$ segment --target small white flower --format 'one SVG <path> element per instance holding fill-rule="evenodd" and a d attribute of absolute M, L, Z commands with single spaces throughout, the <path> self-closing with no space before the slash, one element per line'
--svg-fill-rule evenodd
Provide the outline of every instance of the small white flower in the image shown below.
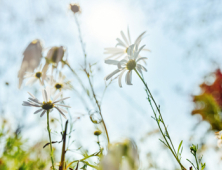
<path fill-rule="evenodd" d="M 127 55 L 128 48 L 133 44 L 137 45 L 139 48 L 139 45 L 143 37 L 146 32 L 141 33 L 137 38 L 134 43 L 131 43 L 130 33 L 129 32 L 129 28 L 127 32 L 128 36 L 128 37 L 122 32 L 124 31 L 121 31 L 121 35 L 123 39 L 122 41 L 120 38 L 115 39 L 119 42 L 116 45 L 116 47 L 105 48 L 105 50 L 104 54 L 110 54 L 110 56 L 105 59 L 109 59 L 112 58 L 116 56 L 117 57 L 113 59 L 118 59 L 125 55 Z M 145 49 L 142 50 L 145 51 L 149 51 L 151 50 Z M 141 57 L 140 55 L 139 58 Z"/>
<path fill-rule="evenodd" d="M 40 40 L 36 39 L 37 40 L 32 41 L 25 50 L 23 54 L 24 56 L 20 69 L 18 73 L 19 83 L 19 88 L 21 87 L 23 80 L 24 76 L 27 71 L 31 72 L 35 71 L 33 70 L 38 67 L 42 57 L 42 46 Z"/>
<path fill-rule="evenodd" d="M 68 112 L 64 109 L 60 108 L 60 106 L 68 108 L 70 108 L 71 107 L 66 105 L 60 104 L 57 103 L 60 102 L 69 98 L 71 97 L 69 97 L 63 98 L 59 100 L 56 100 L 61 96 L 62 92 L 58 93 L 51 102 L 50 97 L 50 88 L 45 88 L 47 89 L 42 90 L 43 102 L 40 102 L 35 96 L 28 92 L 31 97 L 27 99 L 29 100 L 27 101 L 23 101 L 23 104 L 21 105 L 26 106 L 37 107 L 41 108 L 34 112 L 34 114 L 36 114 L 40 112 L 42 112 L 40 116 L 41 118 L 46 112 L 47 111 L 53 111 L 50 109 L 56 108 L 62 116 L 66 119 L 66 116 L 63 114 Z"/>
<path fill-rule="evenodd" d="M 145 57 L 138 58 L 140 52 L 144 47 L 145 45 L 139 48 L 138 50 L 138 46 L 132 45 L 131 45 L 128 50 L 127 52 L 128 56 L 126 56 L 123 60 L 119 61 L 115 60 L 105 60 L 105 62 L 106 64 L 115 65 L 117 66 L 117 69 L 111 73 L 109 75 L 105 77 L 105 80 L 109 80 L 112 76 L 120 72 L 118 80 L 120 88 L 121 87 L 122 87 L 121 79 L 124 73 L 127 71 L 127 73 L 125 79 L 127 85 L 132 85 L 132 71 L 135 69 L 139 71 L 142 75 L 142 70 L 147 71 L 145 67 L 144 68 L 141 64 L 137 63 L 141 60 L 148 59 Z"/>
<path fill-rule="evenodd" d="M 33 85 L 36 81 L 40 81 L 38 82 L 42 85 L 44 85 L 44 81 L 43 77 L 47 77 L 45 76 L 43 76 L 42 67 L 42 65 L 39 66 L 39 67 L 34 70 L 34 72 L 30 73 L 32 72 L 28 72 L 25 74 L 25 78 L 29 78 L 29 79 L 26 83 L 26 85 Z"/>
<path fill-rule="evenodd" d="M 221 149 L 222 145 L 222 131 L 218 131 L 220 132 L 216 132 L 215 134 L 218 140 L 217 144 L 219 148 L 220 147 Z"/>
<path fill-rule="evenodd" d="M 72 86 L 70 81 L 66 80 L 66 78 L 60 71 L 59 76 L 57 81 L 53 80 L 50 81 L 52 81 L 51 83 L 52 91 L 53 95 L 56 91 L 71 90 L 72 88 Z"/>

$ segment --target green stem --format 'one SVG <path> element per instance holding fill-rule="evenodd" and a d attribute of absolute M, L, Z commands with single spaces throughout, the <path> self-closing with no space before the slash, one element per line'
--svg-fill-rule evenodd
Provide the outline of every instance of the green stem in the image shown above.
<path fill-rule="evenodd" d="M 49 136 L 50 144 L 50 155 L 52 164 L 53 170 L 55 170 L 54 166 L 53 153 L 52 147 L 51 136 L 49 122 L 49 110 L 47 110 L 47 128 Z"/>
<path fill-rule="evenodd" d="M 196 155 L 195 153 L 195 158 L 197 166 L 197 169 L 199 170 L 199 166 Z"/>
<path fill-rule="evenodd" d="M 171 145 L 170 145 L 163 132 L 160 125 L 156 114 L 153 107 L 151 102 L 150 102 L 155 118 L 161 133 L 164 139 L 167 144 L 168 147 L 179 164 L 181 166 L 182 170 L 186 170 L 186 169 L 181 163 L 176 154 L 176 152 L 171 139 L 167 130 L 167 128 L 165 124 L 159 108 L 150 91 L 146 83 L 142 77 L 141 76 L 135 68 L 134 70 L 137 74 L 143 83 L 148 93 L 148 97 L 150 97 L 155 105 L 156 109 L 157 109 L 163 124 L 168 137 L 170 141 Z M 172 148 L 171 146 L 172 144 Z"/>

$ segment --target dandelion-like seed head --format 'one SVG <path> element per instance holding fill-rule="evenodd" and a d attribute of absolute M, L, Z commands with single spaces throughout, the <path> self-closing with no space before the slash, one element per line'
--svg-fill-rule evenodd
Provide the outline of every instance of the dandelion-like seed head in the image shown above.
<path fill-rule="evenodd" d="M 70 4 L 70 7 L 74 14 L 80 12 L 80 6 L 77 4 Z"/>
<path fill-rule="evenodd" d="M 129 60 L 126 65 L 126 67 L 128 70 L 132 70 L 136 68 L 136 61 L 134 60 Z"/>
<path fill-rule="evenodd" d="M 36 78 L 41 78 L 42 74 L 41 72 L 36 72 L 35 75 Z"/>
<path fill-rule="evenodd" d="M 43 102 L 42 109 L 47 110 L 49 110 L 53 108 L 54 106 L 54 105 L 51 100 L 47 102 Z"/>
<path fill-rule="evenodd" d="M 58 83 L 56 85 L 55 83 L 55 88 L 58 90 L 62 88 L 64 86 L 62 84 Z"/>

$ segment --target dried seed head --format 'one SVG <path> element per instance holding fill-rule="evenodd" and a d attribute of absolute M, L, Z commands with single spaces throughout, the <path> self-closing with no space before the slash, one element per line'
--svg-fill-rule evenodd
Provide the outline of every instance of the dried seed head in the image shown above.
<path fill-rule="evenodd" d="M 81 13 L 80 6 L 77 4 L 70 4 L 70 8 L 74 14 L 77 13 Z"/>
<path fill-rule="evenodd" d="M 94 130 L 94 135 L 97 136 L 101 135 L 102 131 L 98 130 L 96 130 L 95 132 Z"/>

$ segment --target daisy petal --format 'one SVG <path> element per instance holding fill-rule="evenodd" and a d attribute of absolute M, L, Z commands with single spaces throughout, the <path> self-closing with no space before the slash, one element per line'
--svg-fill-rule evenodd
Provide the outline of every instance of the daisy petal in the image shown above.
<path fill-rule="evenodd" d="M 123 46 L 127 48 L 127 47 L 123 41 L 118 38 L 116 40 Z"/>
<path fill-rule="evenodd" d="M 146 68 L 139 64 L 136 64 L 140 67 L 142 67 L 140 68 L 147 72 L 147 69 Z"/>
<path fill-rule="evenodd" d="M 105 80 L 108 80 L 114 75 L 121 71 L 122 70 L 118 69 L 114 71 L 107 76 L 106 75 Z"/>
<path fill-rule="evenodd" d="M 46 110 L 45 110 L 41 113 L 40 117 L 42 117 L 46 112 Z"/>
<path fill-rule="evenodd" d="M 67 118 L 66 117 L 61 110 L 57 107 L 55 107 L 66 120 Z"/>
<path fill-rule="evenodd" d="M 131 45 L 131 39 L 129 31 L 129 26 L 127 30 L 128 34 L 128 37 L 130 45 Z"/>
<path fill-rule="evenodd" d="M 33 113 L 36 114 L 43 110 L 44 109 L 40 109 L 36 111 Z"/>
<path fill-rule="evenodd" d="M 32 93 L 28 92 L 28 93 L 33 99 L 37 99 L 36 98 Z"/>
<path fill-rule="evenodd" d="M 141 57 L 137 59 L 136 62 L 139 62 L 137 61 L 148 59 L 147 57 Z"/>
<path fill-rule="evenodd" d="M 44 101 L 48 101 L 46 99 L 44 90 L 42 90 L 42 94 L 43 98 Z"/>
<path fill-rule="evenodd" d="M 62 112 L 67 113 L 68 113 L 67 110 L 66 110 L 62 108 L 58 107 Z"/>
<path fill-rule="evenodd" d="M 132 74 L 131 76 L 132 72 L 133 71 L 128 71 L 125 78 L 125 81 L 127 85 L 133 85 L 131 84 L 131 80 L 132 78 L 131 79 Z"/>
<path fill-rule="evenodd" d="M 67 99 L 71 97 L 65 97 L 67 98 L 63 98 L 52 103 L 54 104 Z"/>
<path fill-rule="evenodd" d="M 118 65 L 119 61 L 115 60 L 105 60 L 105 63 L 108 64 L 114 65 Z"/>
<path fill-rule="evenodd" d="M 56 104 L 56 105 L 64 107 L 71 108 L 70 106 L 61 104 Z"/>
<path fill-rule="evenodd" d="M 121 35 L 125 42 L 128 46 L 130 45 L 124 33 L 122 32 L 124 31 L 121 31 Z"/>
<path fill-rule="evenodd" d="M 119 87 L 123 87 L 122 86 L 121 80 L 122 76 L 126 70 L 127 69 L 124 69 L 119 76 L 118 80 L 119 86 Z"/>
<path fill-rule="evenodd" d="M 27 87 L 29 85 L 33 85 L 38 79 L 34 77 L 33 77 L 29 79 L 30 80 L 26 82 Z"/>

